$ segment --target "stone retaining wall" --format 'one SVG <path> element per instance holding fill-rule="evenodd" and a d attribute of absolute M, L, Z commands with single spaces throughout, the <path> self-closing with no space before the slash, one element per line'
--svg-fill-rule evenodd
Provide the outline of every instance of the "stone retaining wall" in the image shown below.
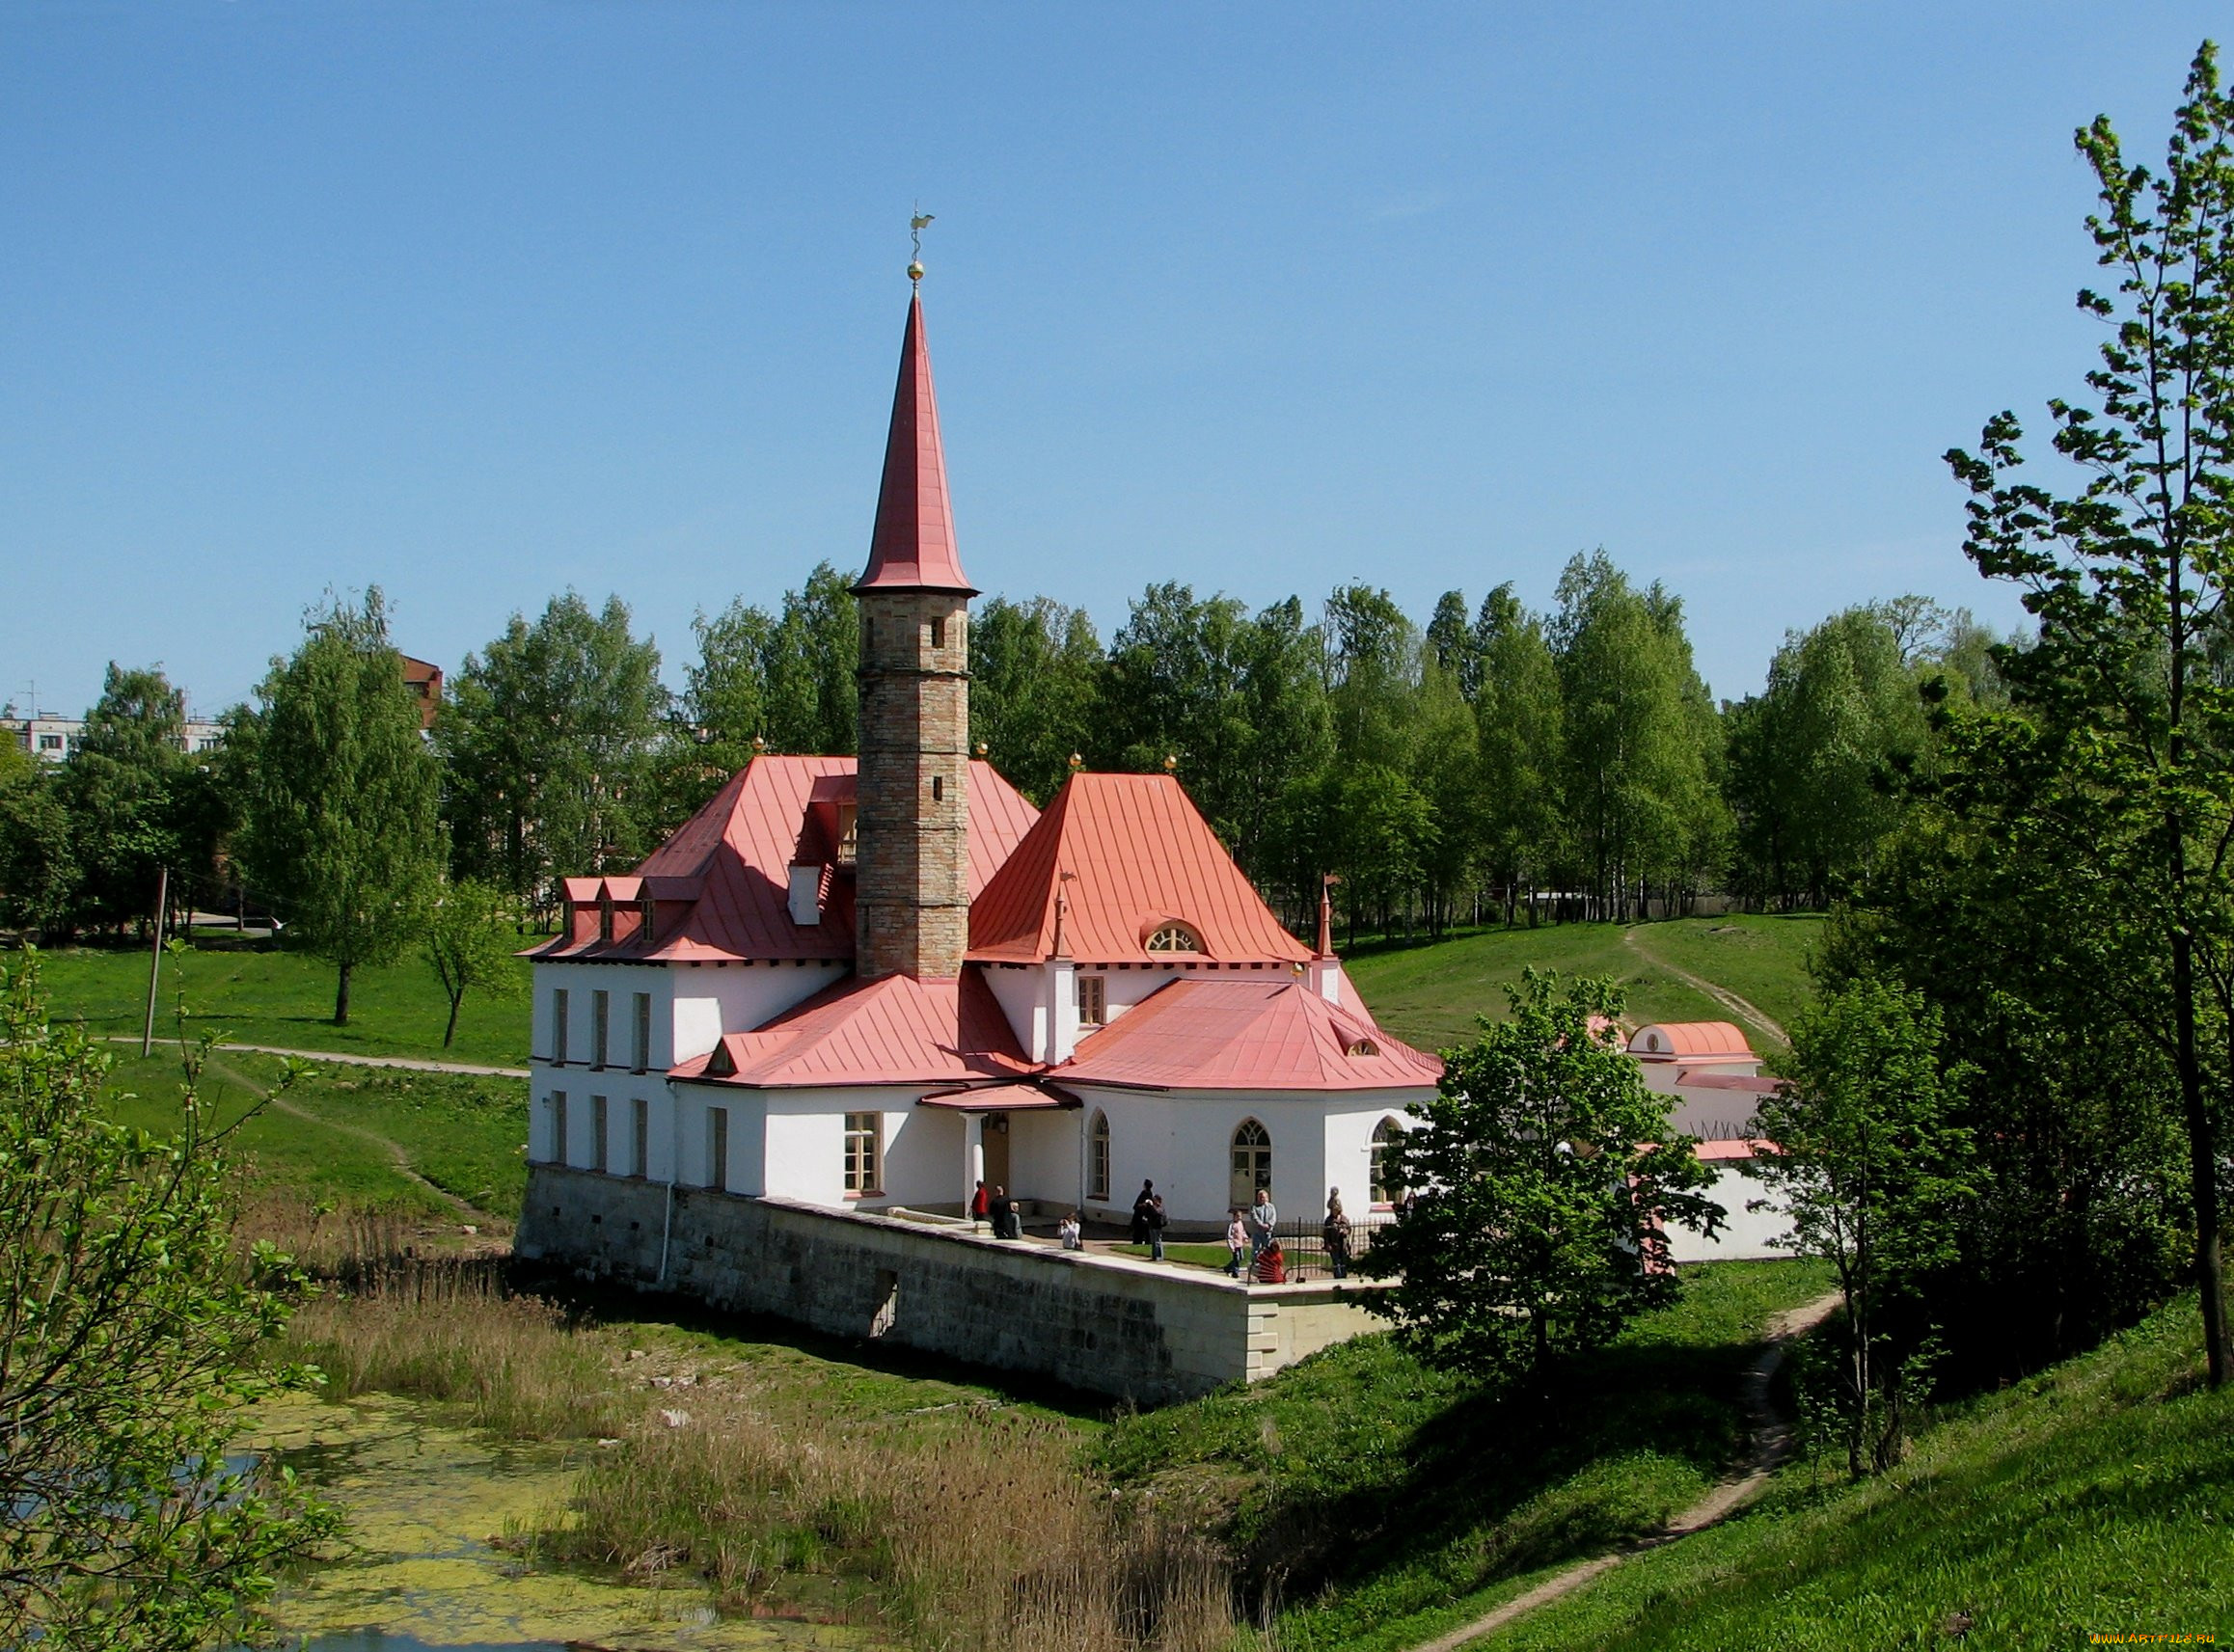
<path fill-rule="evenodd" d="M 1207 1270 L 992 1239 L 962 1229 L 677 1186 L 668 1229 L 667 1184 L 538 1164 L 533 1166 L 516 1244 L 521 1256 L 570 1264 L 597 1275 L 689 1295 L 716 1307 L 783 1317 L 829 1334 L 888 1341 L 994 1368 L 1046 1375 L 1071 1386 L 1154 1404 L 1191 1397 L 1238 1379 L 1257 1380 L 1320 1349 L 1380 1326 L 1359 1304 L 1372 1284 L 1251 1286 Z M 659 1277 L 666 1232 L 667 1278 Z"/>

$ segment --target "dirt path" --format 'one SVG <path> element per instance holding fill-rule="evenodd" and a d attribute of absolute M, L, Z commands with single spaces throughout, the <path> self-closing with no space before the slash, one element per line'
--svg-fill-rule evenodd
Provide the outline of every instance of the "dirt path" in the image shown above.
<path fill-rule="evenodd" d="M 206 1069 L 221 1079 L 261 1098 L 270 1107 L 311 1124 L 359 1139 L 386 1152 L 397 1174 L 477 1224 L 489 1224 L 491 1217 L 465 1200 L 433 1183 L 416 1170 L 401 1145 L 372 1129 L 328 1119 L 300 1106 L 211 1056 Z M 225 1045 L 221 1050 L 253 1047 Z"/>
<path fill-rule="evenodd" d="M 1735 1016 L 1781 1043 L 1789 1044 L 1789 1038 L 1781 1024 L 1747 1000 L 1713 982 L 1690 971 L 1653 952 L 1640 939 L 1640 927 L 1631 925 L 1623 930 L 1623 944 L 1648 962 L 1672 974 L 1713 999 Z"/>
<path fill-rule="evenodd" d="M 1767 1343 L 1742 1379 L 1741 1397 L 1754 1448 L 1739 1472 L 1716 1484 L 1704 1497 L 1673 1517 L 1662 1530 L 1624 1549 L 1575 1564 L 1480 1618 L 1416 1648 L 1414 1652 L 1454 1652 L 1541 1607 L 1577 1590 L 1634 1555 L 1716 1525 L 1752 1500 L 1792 1449 L 1791 1422 L 1771 1404 L 1771 1385 L 1792 1341 L 1816 1326 L 1841 1304 L 1839 1293 L 1833 1292 L 1773 1317 L 1767 1323 Z"/>
<path fill-rule="evenodd" d="M 348 1065 L 398 1069 L 440 1073 L 481 1076 L 531 1077 L 530 1070 L 416 1058 L 380 1056 L 227 1043 L 213 1046 L 220 1051 L 261 1054 Z"/>

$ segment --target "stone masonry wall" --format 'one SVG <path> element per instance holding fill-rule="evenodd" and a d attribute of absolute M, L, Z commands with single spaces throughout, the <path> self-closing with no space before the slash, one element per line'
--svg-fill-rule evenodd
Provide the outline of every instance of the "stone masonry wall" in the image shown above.
<path fill-rule="evenodd" d="M 996 1368 L 1041 1374 L 1075 1387 L 1155 1404 L 1191 1397 L 1237 1379 L 1256 1380 L 1321 1348 L 1378 1327 L 1358 1302 L 1369 1286 L 1319 1285 L 1250 1286 L 1207 1271 L 996 1241 L 963 1230 L 676 1186 L 665 1286 L 658 1285 L 667 1185 L 538 1164 L 532 1170 L 517 1241 L 521 1256 L 569 1264 L 597 1275 L 689 1295 L 718 1308 L 775 1315 L 833 1335 L 888 1341 Z"/>
<path fill-rule="evenodd" d="M 959 974 L 967 940 L 968 652 L 967 601 L 954 592 L 862 592 L 858 758 L 857 965 L 864 977 L 898 972 L 940 980 Z"/>

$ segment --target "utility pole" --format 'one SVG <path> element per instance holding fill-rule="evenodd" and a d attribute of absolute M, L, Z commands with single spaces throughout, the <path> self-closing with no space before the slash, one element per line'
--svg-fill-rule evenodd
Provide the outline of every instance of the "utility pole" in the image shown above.
<path fill-rule="evenodd" d="M 168 870 L 166 866 L 160 869 L 157 905 L 150 959 L 150 972 L 144 1029 L 142 1054 L 144 1059 L 151 1053 L 152 1031 L 157 998 L 159 972 L 168 898 Z"/>

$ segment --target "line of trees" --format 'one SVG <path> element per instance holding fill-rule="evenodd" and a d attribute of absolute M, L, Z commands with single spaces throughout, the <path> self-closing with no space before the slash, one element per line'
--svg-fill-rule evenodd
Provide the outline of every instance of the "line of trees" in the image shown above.
<path fill-rule="evenodd" d="M 1455 922 L 1621 918 L 1688 911 L 1703 893 L 1726 889 L 1761 907 L 1819 907 L 1868 868 L 1904 810 L 1901 782 L 1939 761 L 1919 688 L 1937 681 L 1965 702 L 2002 693 L 1986 632 L 1916 597 L 1849 610 L 1783 644 L 1761 694 L 1717 706 L 1694 666 L 1680 601 L 1659 584 L 1638 587 L 1601 552 L 1569 561 L 1549 612 L 1530 612 L 1505 584 L 1474 603 L 1454 589 L 1421 626 L 1384 589 L 1348 584 L 1312 610 L 1294 596 L 1260 609 L 1171 582 L 1147 588 L 1105 644 L 1085 613 L 1048 598 L 983 602 L 973 621 L 972 737 L 1026 794 L 1045 802 L 1076 759 L 1096 769 L 1158 770 L 1168 759 L 1251 877 L 1299 923 L 1316 907 L 1320 877 L 1332 872 L 1349 933 L 1439 934 Z M 380 595 L 321 606 L 248 704 L 229 712 L 223 750 L 184 752 L 182 699 L 157 669 L 112 669 L 76 752 L 57 769 L 0 753 L 0 894 L 8 922 L 48 934 L 122 933 L 149 917 L 157 866 L 169 866 L 190 902 L 230 909 L 243 895 L 327 938 L 341 978 L 402 945 L 375 889 L 400 910 L 446 875 L 500 890 L 528 921 L 549 921 L 559 878 L 632 866 L 760 750 L 850 753 L 854 743 L 858 614 L 845 577 L 826 562 L 771 610 L 742 601 L 699 619 L 679 693 L 664 686 L 661 654 L 616 597 L 598 609 L 567 591 L 462 662 L 425 743 L 398 680 Z"/>

